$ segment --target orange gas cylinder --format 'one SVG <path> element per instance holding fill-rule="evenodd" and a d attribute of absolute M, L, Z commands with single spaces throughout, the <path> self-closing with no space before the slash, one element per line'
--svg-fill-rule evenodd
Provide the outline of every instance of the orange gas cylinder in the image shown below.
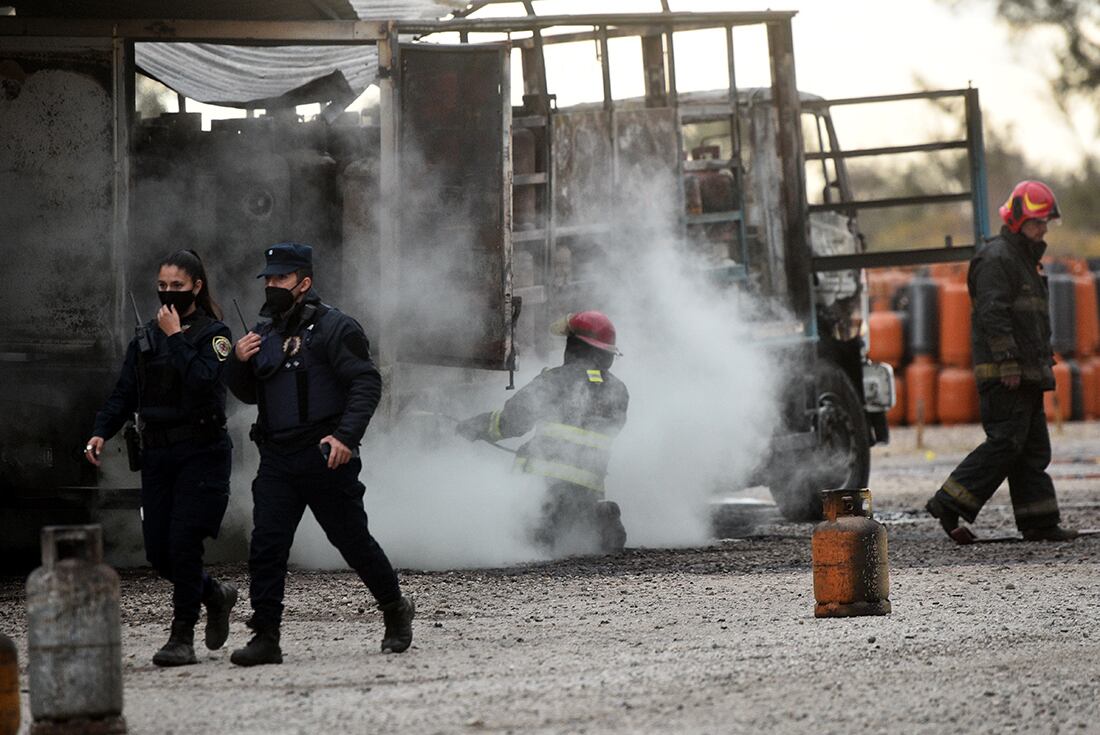
<path fill-rule="evenodd" d="M 872 311 L 878 311 L 891 310 L 898 291 L 907 284 L 911 276 L 903 271 L 892 269 L 873 269 L 868 271 L 868 280 Z"/>
<path fill-rule="evenodd" d="M 946 281 L 941 283 L 940 296 L 940 354 L 942 365 L 960 368 L 969 368 L 971 363 L 971 306 L 966 282 Z"/>
<path fill-rule="evenodd" d="M 871 360 L 887 363 L 896 368 L 900 366 L 904 355 L 905 348 L 903 323 L 901 313 L 893 311 L 875 311 L 868 316 L 869 346 L 868 355 Z"/>
<path fill-rule="evenodd" d="M 1091 273 L 1074 277 L 1075 295 L 1076 347 L 1075 356 L 1079 359 L 1096 354 L 1097 348 L 1100 341 L 1100 313 L 1098 315 L 1096 285 Z"/>
<path fill-rule="evenodd" d="M 907 388 L 906 420 L 911 425 L 922 423 L 926 425 L 936 423 L 937 419 L 936 411 L 937 407 L 936 396 L 938 368 L 929 355 L 918 355 L 906 369 L 905 376 Z"/>
<path fill-rule="evenodd" d="M 866 615 L 884 615 L 890 613 L 887 534 L 884 526 L 872 519 L 870 491 L 866 489 L 839 489 L 822 491 L 825 521 L 815 527 L 812 538 L 813 575 L 816 617 L 842 617 Z"/>
<path fill-rule="evenodd" d="M 1044 402 L 1045 412 L 1048 420 L 1055 420 L 1066 421 L 1070 419 L 1072 408 L 1072 372 L 1070 366 L 1062 359 L 1060 355 L 1056 355 L 1056 364 L 1052 367 L 1056 383 L 1056 390 L 1044 392 Z"/>
<path fill-rule="evenodd" d="M 937 396 L 937 413 L 941 424 L 950 425 L 976 422 L 979 417 L 979 404 L 976 378 L 971 370 L 958 367 L 946 367 L 939 373 Z"/>
<path fill-rule="evenodd" d="M 1086 363 L 1092 367 L 1093 379 L 1093 390 L 1091 396 L 1091 404 L 1086 404 L 1086 412 L 1092 418 L 1100 418 L 1100 357 L 1094 356 L 1081 361 Z"/>
<path fill-rule="evenodd" d="M 1075 415 L 1073 419 L 1088 420 L 1095 419 L 1094 406 L 1098 375 L 1092 357 L 1087 358 L 1076 361 L 1079 377 L 1079 388 L 1080 394 L 1074 396 Z"/>
<path fill-rule="evenodd" d="M 938 263 L 931 265 L 929 272 L 932 278 L 938 281 L 945 282 L 961 283 L 965 284 L 967 276 L 968 263 Z"/>
<path fill-rule="evenodd" d="M 20 720 L 20 695 L 17 650 L 13 641 L 5 635 L 0 634 L 0 735 L 15 735 L 19 732 Z"/>
<path fill-rule="evenodd" d="M 895 385 L 896 401 L 894 407 L 887 412 L 887 421 L 889 425 L 894 426 L 903 424 L 905 419 L 906 403 L 906 386 L 904 377 L 899 374 L 894 379 Z"/>

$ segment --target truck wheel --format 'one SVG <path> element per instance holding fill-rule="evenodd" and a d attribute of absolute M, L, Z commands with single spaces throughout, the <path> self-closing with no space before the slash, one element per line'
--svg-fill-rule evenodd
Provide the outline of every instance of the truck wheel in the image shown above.
<path fill-rule="evenodd" d="M 814 369 L 815 412 L 812 421 L 818 438 L 817 445 L 813 450 L 784 458 L 781 464 L 786 468 L 779 472 L 771 487 L 771 492 L 783 516 L 789 520 L 804 521 L 820 520 L 822 516 L 821 491 L 826 489 L 866 487 L 870 471 L 870 442 L 866 417 L 859 394 L 845 373 L 835 364 L 822 361 Z"/>

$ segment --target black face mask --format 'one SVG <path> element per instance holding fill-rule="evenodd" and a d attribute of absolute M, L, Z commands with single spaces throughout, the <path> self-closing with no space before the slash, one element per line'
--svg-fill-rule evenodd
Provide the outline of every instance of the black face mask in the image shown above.
<path fill-rule="evenodd" d="M 291 289 L 272 286 L 266 286 L 265 291 L 266 297 L 264 307 L 261 313 L 274 317 L 282 315 L 289 312 L 295 303 L 295 296 Z M 297 287 L 297 284 L 292 288 Z"/>
<path fill-rule="evenodd" d="M 158 296 L 162 304 L 173 308 L 179 315 L 185 313 L 195 303 L 196 295 L 193 291 L 166 291 L 158 291 Z"/>

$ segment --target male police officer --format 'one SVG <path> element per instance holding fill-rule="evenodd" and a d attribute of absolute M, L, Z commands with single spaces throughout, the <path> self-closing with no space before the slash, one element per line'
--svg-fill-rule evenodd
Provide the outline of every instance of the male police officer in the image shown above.
<path fill-rule="evenodd" d="M 602 500 L 612 441 L 624 425 L 630 396 L 624 383 L 608 371 L 618 351 L 614 326 L 608 317 L 597 310 L 572 314 L 555 325 L 554 331 L 567 336 L 563 365 L 544 371 L 503 405 L 503 409 L 472 417 L 458 424 L 457 433 L 471 440 L 483 439 L 491 442 L 522 435 L 534 428 L 536 433 L 517 453 L 516 468 L 546 478 L 549 494 L 542 525 L 534 538 L 552 551 L 575 552 L 580 547 L 597 548 L 605 552 L 621 551 L 627 541 L 617 503 Z"/>
<path fill-rule="evenodd" d="M 385 625 L 382 652 L 405 652 L 412 640 L 413 601 L 400 593 L 397 577 L 386 555 L 370 533 L 362 499 L 365 489 L 358 479 L 362 464 L 356 450 L 381 396 L 381 378 L 371 359 L 367 337 L 356 320 L 323 303 L 312 289 L 312 247 L 303 244 L 281 243 L 266 250 L 266 300 L 261 315 L 271 318 L 237 342 L 227 372 L 228 387 L 242 402 L 258 404 L 258 419 L 252 430 L 262 458 L 253 486 L 254 522 L 250 553 L 252 617 L 248 624 L 256 633 L 247 646 L 232 653 L 231 662 L 244 666 L 283 662 L 279 639 L 287 562 L 295 531 L 307 505 L 328 537 L 368 587 L 383 614 Z"/>
<path fill-rule="evenodd" d="M 1077 537 L 1076 531 L 1059 527 L 1060 515 L 1053 482 L 1045 470 L 1051 460 L 1051 447 L 1044 411 L 1043 392 L 1055 388 L 1052 370 L 1051 333 L 1047 288 L 1040 271 L 1040 259 L 1046 248 L 1047 221 L 1061 217 L 1052 191 L 1039 181 L 1019 182 L 1000 211 L 1004 224 L 999 235 L 979 247 L 970 265 L 968 283 L 972 306 L 972 343 L 976 376 L 979 381 L 981 418 L 987 439 L 962 461 L 926 506 L 952 538 L 964 544 L 974 537 L 958 526 L 960 516 L 973 524 L 978 513 L 1007 477 L 1016 523 L 1026 540 L 1064 541 Z"/>

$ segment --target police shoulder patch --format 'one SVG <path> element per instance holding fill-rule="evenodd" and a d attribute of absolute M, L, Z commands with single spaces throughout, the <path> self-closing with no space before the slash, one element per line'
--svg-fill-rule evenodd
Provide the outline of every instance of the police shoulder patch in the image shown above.
<path fill-rule="evenodd" d="M 229 355 L 232 348 L 230 340 L 227 337 L 220 335 L 213 337 L 212 344 L 212 348 L 219 361 L 224 361 Z"/>

